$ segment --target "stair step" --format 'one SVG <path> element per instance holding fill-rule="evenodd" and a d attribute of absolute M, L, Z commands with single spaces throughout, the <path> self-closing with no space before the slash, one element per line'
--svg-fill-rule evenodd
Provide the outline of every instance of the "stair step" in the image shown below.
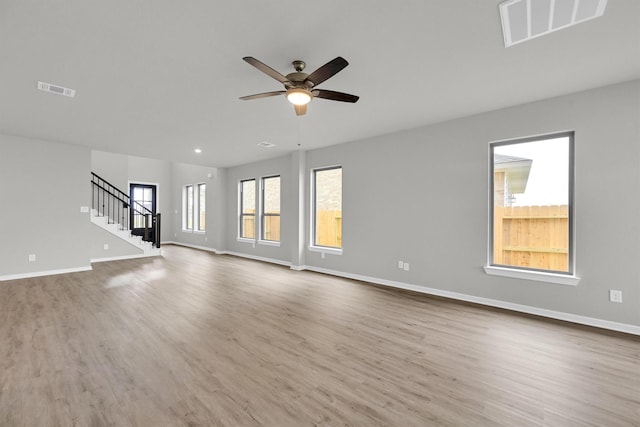
<path fill-rule="evenodd" d="M 123 228 L 119 223 L 111 222 L 108 217 L 101 215 L 94 209 L 92 209 L 91 221 L 98 226 L 110 233 L 125 241 L 141 250 L 146 255 L 160 255 L 160 249 L 155 247 L 152 242 L 143 241 L 143 236 L 132 235 L 130 231 Z"/>

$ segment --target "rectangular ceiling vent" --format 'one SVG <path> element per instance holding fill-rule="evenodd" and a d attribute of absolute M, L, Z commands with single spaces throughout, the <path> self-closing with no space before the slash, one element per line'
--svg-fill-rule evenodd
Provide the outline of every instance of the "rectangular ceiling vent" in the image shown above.
<path fill-rule="evenodd" d="M 44 82 L 38 81 L 37 88 L 40 90 L 61 95 L 66 96 L 72 98 L 75 96 L 75 90 Z"/>
<path fill-rule="evenodd" d="M 505 45 L 507 47 L 559 30 L 602 16 L 608 0 L 507 0 L 499 5 Z"/>

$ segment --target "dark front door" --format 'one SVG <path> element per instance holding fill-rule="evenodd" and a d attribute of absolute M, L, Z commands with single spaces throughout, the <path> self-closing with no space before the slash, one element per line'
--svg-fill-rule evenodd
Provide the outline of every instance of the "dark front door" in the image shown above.
<path fill-rule="evenodd" d="M 132 234 L 145 237 L 145 228 L 148 227 L 148 234 L 147 241 L 154 241 L 155 235 L 155 228 L 156 200 L 156 185 L 150 184 L 140 184 L 130 183 L 130 198 L 131 202 L 130 217 L 131 230 Z"/>

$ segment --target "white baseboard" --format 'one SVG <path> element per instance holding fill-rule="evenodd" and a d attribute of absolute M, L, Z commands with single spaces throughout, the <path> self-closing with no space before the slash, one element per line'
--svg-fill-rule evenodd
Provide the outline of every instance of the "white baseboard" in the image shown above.
<path fill-rule="evenodd" d="M 161 246 L 167 244 L 186 247 L 211 252 L 217 254 L 224 254 L 227 252 L 222 251 L 218 251 L 217 249 L 209 247 L 202 246 L 200 245 L 195 245 L 181 242 L 171 241 L 167 241 L 165 242 L 161 242 Z"/>
<path fill-rule="evenodd" d="M 299 266 L 291 269 L 300 270 L 308 270 L 340 277 L 362 281 L 390 287 L 413 291 L 420 293 L 437 296 L 494 307 L 565 321 L 610 330 L 636 335 L 640 335 L 640 327 L 638 326 L 621 323 L 556 311 L 529 306 L 491 299 L 410 284 L 337 271 L 311 266 Z"/>
<path fill-rule="evenodd" d="M 284 261 L 270 258 L 251 255 L 248 254 L 230 251 L 221 251 L 213 248 L 171 241 L 163 242 L 161 244 L 170 244 L 208 251 L 214 253 L 218 255 L 230 255 L 248 259 L 271 263 L 285 266 L 290 267 L 292 263 Z"/>
<path fill-rule="evenodd" d="M 16 280 L 21 279 L 54 275 L 72 273 L 77 272 L 88 271 L 92 270 L 92 266 L 81 267 L 64 269 L 53 270 L 34 272 L 26 273 L 11 275 L 0 276 L 0 281 Z"/>
<path fill-rule="evenodd" d="M 275 259 L 257 256 L 241 253 L 229 251 L 224 251 L 219 253 L 229 255 L 250 259 L 260 261 L 267 262 L 284 266 L 291 267 L 291 263 L 289 262 Z"/>
<path fill-rule="evenodd" d="M 152 257 L 161 256 L 161 249 L 159 253 L 151 254 L 138 254 L 118 256 L 113 257 L 97 258 L 91 259 L 91 263 L 107 262 L 112 261 L 125 260 L 130 259 L 145 258 Z"/>

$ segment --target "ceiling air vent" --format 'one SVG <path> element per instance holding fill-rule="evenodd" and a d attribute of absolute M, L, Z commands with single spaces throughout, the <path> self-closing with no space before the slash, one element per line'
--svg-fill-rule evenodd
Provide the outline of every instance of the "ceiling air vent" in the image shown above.
<path fill-rule="evenodd" d="M 508 0 L 499 5 L 504 37 L 505 47 L 507 47 L 559 30 L 602 16 L 608 0 Z"/>
<path fill-rule="evenodd" d="M 66 96 L 72 98 L 75 96 L 75 90 L 44 82 L 38 81 L 37 88 L 40 90 L 61 95 Z"/>

